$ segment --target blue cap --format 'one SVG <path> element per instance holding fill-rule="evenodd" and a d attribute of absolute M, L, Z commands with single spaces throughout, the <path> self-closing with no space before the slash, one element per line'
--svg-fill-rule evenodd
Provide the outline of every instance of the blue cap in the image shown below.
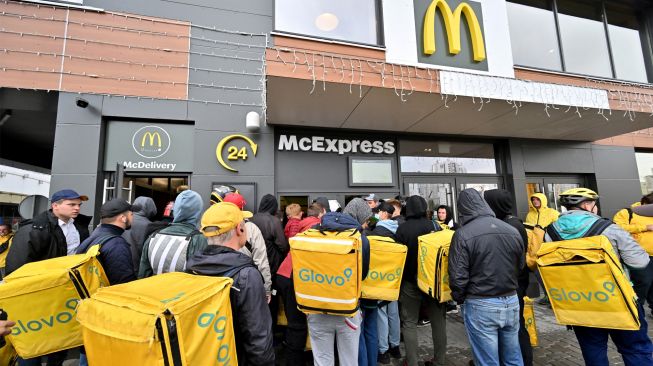
<path fill-rule="evenodd" d="M 55 192 L 51 197 L 51 202 L 56 202 L 63 199 L 81 199 L 82 201 L 86 201 L 88 200 L 88 196 L 83 195 L 79 195 L 76 191 L 69 189 L 66 189 Z"/>

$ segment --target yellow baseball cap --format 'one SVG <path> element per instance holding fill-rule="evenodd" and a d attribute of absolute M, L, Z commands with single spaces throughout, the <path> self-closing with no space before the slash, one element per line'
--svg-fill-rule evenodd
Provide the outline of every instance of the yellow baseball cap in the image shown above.
<path fill-rule="evenodd" d="M 223 234 L 231 230 L 244 220 L 253 216 L 252 212 L 246 211 L 241 211 L 235 204 L 227 202 L 221 202 L 212 205 L 206 210 L 201 219 L 201 232 L 207 237 L 215 236 Z"/>

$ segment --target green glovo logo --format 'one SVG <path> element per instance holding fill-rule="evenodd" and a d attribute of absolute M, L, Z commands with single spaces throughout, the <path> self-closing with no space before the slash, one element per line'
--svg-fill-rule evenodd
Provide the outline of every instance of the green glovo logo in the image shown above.
<path fill-rule="evenodd" d="M 217 341 L 221 341 L 225 339 L 227 327 L 230 320 L 226 315 L 222 315 L 218 312 L 214 313 L 203 313 L 198 317 L 197 324 L 200 328 L 206 328 L 215 333 Z M 219 348 L 216 357 L 218 364 L 226 366 L 231 365 L 231 359 L 229 342 L 224 342 Z"/>
<path fill-rule="evenodd" d="M 301 269 L 299 272 L 299 279 L 303 282 L 312 282 L 321 284 L 326 283 L 330 285 L 334 284 L 337 286 L 342 286 L 351 279 L 351 277 L 353 272 L 349 267 L 343 271 L 343 275 L 339 276 L 319 273 L 314 271 L 311 269 Z"/>
<path fill-rule="evenodd" d="M 21 320 L 16 320 L 16 325 L 12 330 L 12 336 L 18 336 L 24 334 L 38 332 L 44 329 L 53 328 L 59 325 L 68 323 L 74 319 L 74 316 L 79 299 L 67 299 L 65 306 L 66 310 L 60 312 L 49 316 L 25 321 Z"/>
<path fill-rule="evenodd" d="M 385 272 L 377 271 L 373 270 L 369 272 L 368 276 L 371 280 L 384 281 L 392 282 L 400 278 L 402 273 L 402 269 L 398 267 L 395 271 L 389 272 Z"/>
<path fill-rule="evenodd" d="M 420 252 L 419 256 L 419 260 L 420 266 L 422 273 L 427 273 L 425 266 L 425 263 L 428 252 L 428 248 L 426 246 L 422 246 Z"/>
<path fill-rule="evenodd" d="M 564 288 L 550 288 L 549 290 L 551 298 L 556 301 L 563 302 L 605 302 L 609 301 L 611 297 L 616 296 L 615 291 L 616 285 L 609 281 L 603 282 L 603 289 L 606 291 L 584 291 L 580 290 L 576 291 L 572 290 L 571 291 Z"/>

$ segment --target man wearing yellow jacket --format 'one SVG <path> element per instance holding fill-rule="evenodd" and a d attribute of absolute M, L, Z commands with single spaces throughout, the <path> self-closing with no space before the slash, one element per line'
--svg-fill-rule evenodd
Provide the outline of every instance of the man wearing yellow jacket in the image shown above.
<path fill-rule="evenodd" d="M 641 201 L 633 204 L 629 208 L 625 208 L 616 213 L 612 220 L 630 234 L 649 255 L 650 259 L 653 261 L 653 193 L 642 197 Z M 649 307 L 653 313 L 653 263 L 650 262 L 646 268 L 638 270 L 631 270 L 630 276 L 633 283 L 633 287 L 642 305 L 645 301 L 649 303 Z"/>
<path fill-rule="evenodd" d="M 533 226 L 540 225 L 543 229 L 557 220 L 559 216 L 559 212 L 552 208 L 548 208 L 548 201 L 545 195 L 541 193 L 534 193 L 529 198 L 529 211 L 525 218 L 524 222 Z"/>

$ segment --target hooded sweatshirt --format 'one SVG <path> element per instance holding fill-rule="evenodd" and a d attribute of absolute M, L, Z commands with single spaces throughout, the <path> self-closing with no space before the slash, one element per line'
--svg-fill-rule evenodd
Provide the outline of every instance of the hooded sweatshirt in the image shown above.
<path fill-rule="evenodd" d="M 141 196 L 134 200 L 133 205 L 141 207 L 141 211 L 133 213 L 133 218 L 131 228 L 125 231 L 122 236 L 129 243 L 132 254 L 132 259 L 134 266 L 134 272 L 138 271 L 143 245 L 147 237 L 147 229 L 157 212 L 157 208 L 152 198 Z"/>
<path fill-rule="evenodd" d="M 524 222 L 529 224 L 533 226 L 538 225 L 544 228 L 548 226 L 553 222 L 557 220 L 559 216 L 559 212 L 554 209 L 548 207 L 548 201 L 545 195 L 541 193 L 533 193 L 529 198 L 529 211 L 524 221 Z M 541 201 L 541 205 L 539 209 L 538 209 L 533 206 L 532 199 L 533 197 L 537 198 Z"/>
<path fill-rule="evenodd" d="M 266 300 L 266 295 L 262 277 L 251 258 L 244 254 L 224 246 L 211 245 L 189 259 L 187 272 L 200 275 L 230 277 L 234 280 L 230 295 L 238 363 L 242 365 L 258 365 L 273 366 L 275 357 L 272 339 L 272 320 Z"/>
<path fill-rule="evenodd" d="M 199 194 L 191 190 L 187 190 L 180 193 L 177 197 L 174 204 L 174 216 L 173 223 L 151 234 L 144 243 L 138 274 L 139 278 L 149 277 L 155 274 L 165 273 L 175 269 L 185 268 L 187 260 L 195 253 L 201 252 L 208 245 L 206 238 L 198 229 L 199 222 L 203 207 L 203 202 Z M 181 249 L 181 255 L 177 254 L 179 246 L 183 246 L 186 238 L 190 239 L 186 247 Z"/>
<path fill-rule="evenodd" d="M 358 221 L 359 224 L 362 225 L 366 223 L 369 218 L 373 215 L 371 208 L 369 206 L 362 198 L 356 197 L 351 200 L 345 207 L 342 212 L 351 216 Z"/>
<path fill-rule="evenodd" d="M 418 237 L 428 233 L 441 230 L 442 229 L 427 218 L 427 203 L 425 199 L 416 195 L 408 198 L 406 202 L 406 221 L 398 226 L 396 233 L 396 241 L 407 246 L 407 256 L 405 264 L 404 273 L 402 280 L 408 282 L 415 284 L 417 283 L 417 267 L 418 261 L 417 257 L 418 249 Z"/>
<path fill-rule="evenodd" d="M 497 218 L 507 223 L 516 229 L 519 233 L 524 244 L 524 249 L 526 250 L 528 244 L 528 237 L 522 221 L 518 218 L 512 215 L 513 211 L 513 202 L 512 195 L 506 189 L 495 189 L 485 191 L 484 198 L 488 205 L 492 210 Z M 518 279 L 520 294 L 524 294 L 529 284 L 529 271 L 527 266 L 524 266 L 521 271 Z M 525 250 L 524 257 L 526 254 Z"/>
<path fill-rule="evenodd" d="M 525 247 L 521 237 L 516 229 L 508 224 L 496 218 L 494 213 L 476 190 L 472 189 L 465 189 L 460 193 L 458 201 L 458 208 L 462 218 L 462 227 L 456 231 L 453 237 L 449 253 L 449 280 L 453 299 L 462 304 L 466 298 L 488 298 L 515 295 L 518 287 L 518 276 L 525 263 L 524 251 Z"/>
<path fill-rule="evenodd" d="M 397 221 L 390 219 L 386 220 L 382 220 L 377 222 L 373 230 L 369 231 L 367 235 L 381 236 L 390 238 L 396 241 L 396 232 L 399 226 L 399 224 Z"/>
<path fill-rule="evenodd" d="M 261 232 L 265 241 L 271 273 L 272 275 L 276 274 L 279 267 L 289 250 L 288 242 L 285 236 L 283 227 L 281 221 L 275 216 L 278 210 L 278 204 L 276 199 L 272 194 L 265 194 L 262 198 L 259 205 L 259 211 L 249 220 L 257 225 Z"/>

